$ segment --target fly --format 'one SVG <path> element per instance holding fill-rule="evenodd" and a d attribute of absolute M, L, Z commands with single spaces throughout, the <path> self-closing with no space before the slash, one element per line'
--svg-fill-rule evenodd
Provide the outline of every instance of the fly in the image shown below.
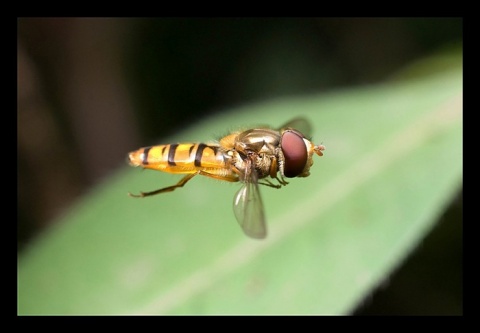
<path fill-rule="evenodd" d="M 263 206 L 258 184 L 279 188 L 288 184 L 285 178 L 306 177 L 310 175 L 310 168 L 313 163 L 313 155 L 323 156 L 324 145 L 314 145 L 308 137 L 311 128 L 308 122 L 302 118 L 296 118 L 278 129 L 263 127 L 234 132 L 220 139 L 218 143 L 182 143 L 159 145 L 141 148 L 128 154 L 130 165 L 169 173 L 186 175 L 177 184 L 149 192 L 141 192 L 137 195 L 129 193 L 131 197 L 144 197 L 172 191 L 183 186 L 196 175 L 200 175 L 228 182 L 242 182 L 242 186 L 235 195 L 233 206 L 235 216 L 245 234 L 253 238 L 261 239 L 266 237 L 267 231 Z"/>

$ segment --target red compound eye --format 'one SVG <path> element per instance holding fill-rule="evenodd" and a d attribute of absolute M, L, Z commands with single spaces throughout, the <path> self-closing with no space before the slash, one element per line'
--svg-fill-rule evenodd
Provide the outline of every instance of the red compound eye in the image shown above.
<path fill-rule="evenodd" d="M 293 131 L 285 131 L 282 136 L 281 147 L 284 157 L 285 161 L 284 166 L 284 171 L 285 177 L 292 178 L 297 176 L 302 173 L 304 169 L 307 162 L 308 156 L 307 148 L 304 141 L 302 136 L 298 133 Z"/>

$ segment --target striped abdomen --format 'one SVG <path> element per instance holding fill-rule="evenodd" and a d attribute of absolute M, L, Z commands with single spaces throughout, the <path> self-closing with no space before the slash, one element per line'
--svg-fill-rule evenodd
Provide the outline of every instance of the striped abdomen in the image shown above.
<path fill-rule="evenodd" d="M 130 165 L 172 173 L 194 173 L 199 170 L 212 169 L 225 169 L 224 155 L 219 146 L 210 144 L 198 143 L 183 143 L 179 144 L 167 144 L 141 148 L 129 154 Z"/>

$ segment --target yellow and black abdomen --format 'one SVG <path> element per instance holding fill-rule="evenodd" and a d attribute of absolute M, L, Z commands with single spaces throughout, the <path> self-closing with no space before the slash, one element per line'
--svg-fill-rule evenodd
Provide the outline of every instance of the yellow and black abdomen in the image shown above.
<path fill-rule="evenodd" d="M 194 173 L 200 170 L 217 169 L 221 169 L 225 168 L 225 162 L 223 153 L 218 145 L 199 143 L 182 143 L 178 144 L 167 144 L 141 148 L 129 154 L 129 161 L 131 165 L 171 173 L 181 173 L 183 174 Z"/>

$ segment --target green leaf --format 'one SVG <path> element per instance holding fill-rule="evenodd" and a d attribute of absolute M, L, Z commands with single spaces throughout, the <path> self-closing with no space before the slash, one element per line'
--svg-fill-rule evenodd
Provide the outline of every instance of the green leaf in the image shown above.
<path fill-rule="evenodd" d="M 307 117 L 314 126 L 313 142 L 327 146 L 323 157 L 316 156 L 309 178 L 290 179 L 290 184 L 278 190 L 263 186 L 261 190 L 268 223 L 268 237 L 260 241 L 246 237 L 235 220 L 232 208 L 234 194 L 240 186 L 195 176 L 185 187 L 171 193 L 140 199 L 128 197 L 127 192 L 151 191 L 178 182 L 179 176 L 125 167 L 90 193 L 53 227 L 29 247 L 18 260 L 18 314 L 348 314 L 411 253 L 431 228 L 462 183 L 462 77 L 461 60 L 457 56 L 457 66 L 437 74 L 334 93 L 277 100 L 247 106 L 219 114 L 177 134 L 171 141 L 207 141 L 227 133 L 231 129 L 256 124 L 280 125 L 297 116 Z"/>

